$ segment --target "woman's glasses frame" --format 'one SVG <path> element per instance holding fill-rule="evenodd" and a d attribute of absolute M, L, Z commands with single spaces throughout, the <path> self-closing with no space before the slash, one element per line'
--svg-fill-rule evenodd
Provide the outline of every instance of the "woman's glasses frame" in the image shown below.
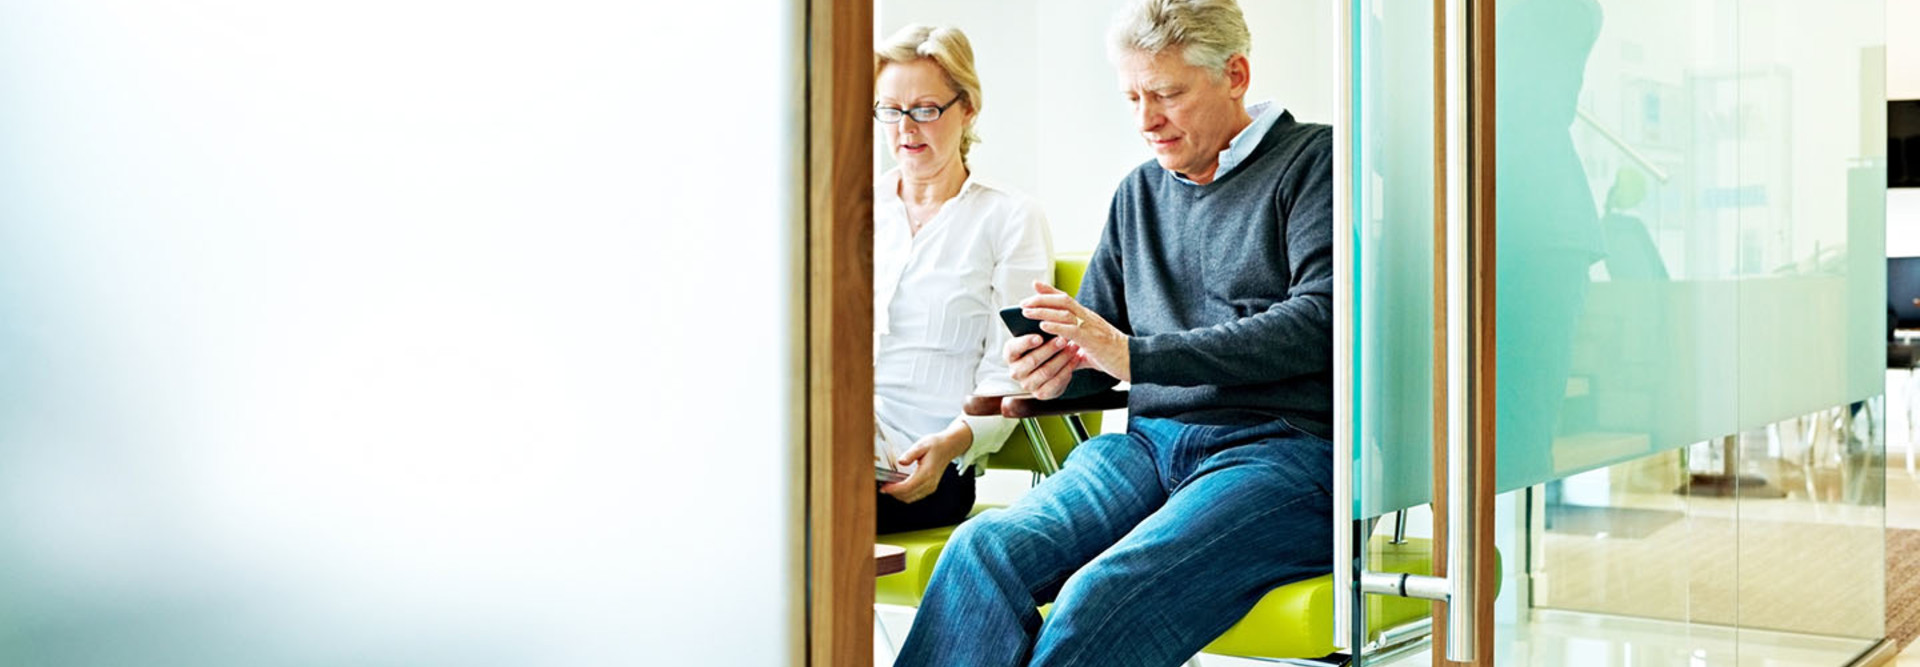
<path fill-rule="evenodd" d="M 917 106 L 906 109 L 876 104 L 872 110 L 872 114 L 876 122 L 883 124 L 892 124 L 900 122 L 904 118 L 911 118 L 917 123 L 930 123 L 938 120 L 946 110 L 958 102 L 964 96 L 957 94 L 954 98 L 945 104 L 937 106 Z"/>

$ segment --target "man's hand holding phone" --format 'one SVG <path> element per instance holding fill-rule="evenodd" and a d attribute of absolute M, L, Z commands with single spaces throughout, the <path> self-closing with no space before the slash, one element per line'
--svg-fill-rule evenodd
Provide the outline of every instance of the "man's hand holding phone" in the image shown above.
<path fill-rule="evenodd" d="M 1021 302 L 1020 318 L 1033 323 L 1017 325 L 1006 309 L 1001 312 L 1014 335 L 1003 348 L 1014 380 L 1038 399 L 1047 400 L 1059 397 L 1067 387 L 1075 370 L 1084 367 L 1094 368 L 1123 381 L 1130 381 L 1128 337 L 1097 314 L 1078 303 L 1070 295 L 1037 280 L 1033 285 L 1037 294 Z"/>

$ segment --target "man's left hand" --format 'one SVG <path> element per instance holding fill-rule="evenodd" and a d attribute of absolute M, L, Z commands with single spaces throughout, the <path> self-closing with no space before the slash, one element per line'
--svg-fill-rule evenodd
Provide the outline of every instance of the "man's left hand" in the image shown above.
<path fill-rule="evenodd" d="M 1064 292 L 1044 283 L 1035 281 L 1034 286 L 1037 294 L 1022 301 L 1023 316 L 1040 321 L 1041 330 L 1066 338 L 1072 345 L 1070 350 L 1076 353 L 1085 364 L 1123 381 L 1130 381 L 1129 337 L 1094 312 L 1080 304 Z"/>

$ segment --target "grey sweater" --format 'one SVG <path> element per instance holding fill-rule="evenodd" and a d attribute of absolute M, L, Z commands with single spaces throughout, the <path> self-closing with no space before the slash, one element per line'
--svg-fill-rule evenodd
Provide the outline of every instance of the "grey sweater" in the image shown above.
<path fill-rule="evenodd" d="M 1117 189 L 1103 233 L 1077 298 L 1130 336 L 1132 384 L 1128 410 L 1135 416 L 1172 418 L 1195 424 L 1247 424 L 1282 419 L 1307 432 L 1330 439 L 1332 428 L 1332 152 L 1330 127 L 1296 122 L 1284 112 L 1241 165 L 1204 187 L 1182 183 L 1152 160 L 1135 169 Z M 1115 381 L 1103 375 L 1077 378 L 1071 393 L 1078 394 Z"/>

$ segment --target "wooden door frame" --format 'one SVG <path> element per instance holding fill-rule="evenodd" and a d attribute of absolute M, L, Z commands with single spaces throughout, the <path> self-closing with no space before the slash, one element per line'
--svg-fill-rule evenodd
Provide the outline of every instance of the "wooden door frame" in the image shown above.
<path fill-rule="evenodd" d="M 818 667 L 870 666 L 873 653 L 874 566 L 870 556 L 875 527 L 875 493 L 870 476 L 864 472 L 873 432 L 872 317 L 872 161 L 874 137 L 869 112 L 873 94 L 872 63 L 873 0 L 806 0 L 804 14 L 806 22 L 805 224 L 806 326 L 805 438 L 806 664 Z"/>

